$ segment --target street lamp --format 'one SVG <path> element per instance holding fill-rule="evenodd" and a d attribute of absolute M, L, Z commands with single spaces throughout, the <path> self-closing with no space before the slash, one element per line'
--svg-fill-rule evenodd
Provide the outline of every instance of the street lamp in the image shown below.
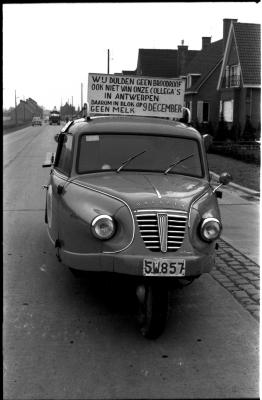
<path fill-rule="evenodd" d="M 107 74 L 111 73 L 110 72 L 110 49 L 108 49 L 107 52 Z"/>

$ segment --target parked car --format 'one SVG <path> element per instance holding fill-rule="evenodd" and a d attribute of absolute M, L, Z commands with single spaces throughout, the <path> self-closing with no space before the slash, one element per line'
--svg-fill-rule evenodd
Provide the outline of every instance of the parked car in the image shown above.
<path fill-rule="evenodd" d="M 42 125 L 42 121 L 40 117 L 39 116 L 35 116 L 34 118 L 33 116 L 32 122 L 32 126 L 39 125 L 41 126 Z"/>
<path fill-rule="evenodd" d="M 217 188 L 212 187 L 207 162 L 204 139 L 199 132 L 183 123 L 158 118 L 138 117 L 104 116 L 70 121 L 56 137 L 58 143 L 56 153 L 47 155 L 47 159 L 43 166 L 52 168 L 46 190 L 45 220 L 50 238 L 59 260 L 73 271 L 97 271 L 128 275 L 134 281 L 138 304 L 138 319 L 141 333 L 148 338 L 155 338 L 160 335 L 165 326 L 168 309 L 168 292 L 179 284 L 190 283 L 204 273 L 208 273 L 214 264 L 214 253 L 217 240 L 221 233 L 222 227 L 217 198 L 218 188 L 230 180 L 229 174 L 225 173 L 221 175 Z"/>

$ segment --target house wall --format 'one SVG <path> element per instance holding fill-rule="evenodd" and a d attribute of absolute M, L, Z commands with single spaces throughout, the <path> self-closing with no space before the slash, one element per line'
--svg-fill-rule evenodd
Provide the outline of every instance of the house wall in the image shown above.
<path fill-rule="evenodd" d="M 254 128 L 258 129 L 260 128 L 261 120 L 261 90 L 258 88 L 251 88 L 251 121 Z"/>
<path fill-rule="evenodd" d="M 36 102 L 30 101 L 22 101 L 17 105 L 16 109 L 12 110 L 11 115 L 11 119 L 15 124 L 16 120 L 19 123 L 24 122 L 28 122 L 32 120 L 33 116 L 42 116 L 43 110 L 38 106 Z"/>
<path fill-rule="evenodd" d="M 200 88 L 197 94 L 185 94 L 185 101 L 188 102 L 192 101 L 192 108 L 191 115 L 193 125 L 197 122 L 197 101 L 209 102 L 209 122 L 211 123 L 214 130 L 216 129 L 219 119 L 219 105 L 220 95 L 216 88 L 220 70 L 218 67 L 205 82 Z"/>
<path fill-rule="evenodd" d="M 261 93 L 260 89 L 252 88 L 231 88 L 221 90 L 221 100 L 224 101 L 230 100 L 234 100 L 233 123 L 240 126 L 240 135 L 242 135 L 244 131 L 246 123 L 247 116 L 249 116 L 252 124 L 255 129 L 258 129 L 260 122 L 260 111 Z"/>
<path fill-rule="evenodd" d="M 247 115 L 249 114 L 248 105 L 246 101 L 247 97 L 247 90 L 246 88 L 242 88 L 235 92 L 239 95 L 235 97 L 235 103 L 237 100 L 238 104 L 238 109 L 234 110 L 234 122 L 237 123 L 237 121 L 240 125 L 241 130 L 241 134 L 242 136 L 245 127 L 246 119 Z"/>

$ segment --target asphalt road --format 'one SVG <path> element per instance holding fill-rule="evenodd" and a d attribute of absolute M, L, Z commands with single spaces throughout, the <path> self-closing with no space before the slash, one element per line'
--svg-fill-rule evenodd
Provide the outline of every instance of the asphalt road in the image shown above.
<path fill-rule="evenodd" d="M 60 127 L 45 125 L 41 127 L 31 127 L 4 136 L 4 272 L 3 276 L 4 290 L 3 359 L 4 365 L 4 399 L 35 399 L 154 398 L 254 398 L 259 396 L 259 349 L 259 323 L 212 275 L 206 274 L 189 286 L 173 293 L 169 322 L 164 334 L 155 341 L 145 340 L 135 327 L 133 300 L 128 282 L 118 278 L 92 276 L 84 280 L 78 280 L 57 261 L 54 250 L 48 239 L 44 222 L 45 193 L 40 187 L 47 182 L 49 170 L 41 168 L 46 153 L 55 150 L 54 135 Z M 235 221 L 233 208 L 231 208 L 232 225 Z M 234 236 L 240 232 L 235 228 Z"/>

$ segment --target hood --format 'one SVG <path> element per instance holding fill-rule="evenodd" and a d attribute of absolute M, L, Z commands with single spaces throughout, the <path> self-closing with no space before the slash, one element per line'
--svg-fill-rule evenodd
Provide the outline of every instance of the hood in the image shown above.
<path fill-rule="evenodd" d="M 88 187 L 107 193 L 123 200 L 130 205 L 131 210 L 155 208 L 174 208 L 187 211 L 192 201 L 201 194 L 208 189 L 209 185 L 205 179 L 182 175 L 174 174 L 151 173 L 133 172 L 127 172 L 121 171 L 120 173 L 110 172 L 84 175 L 78 176 L 76 181 Z"/>

